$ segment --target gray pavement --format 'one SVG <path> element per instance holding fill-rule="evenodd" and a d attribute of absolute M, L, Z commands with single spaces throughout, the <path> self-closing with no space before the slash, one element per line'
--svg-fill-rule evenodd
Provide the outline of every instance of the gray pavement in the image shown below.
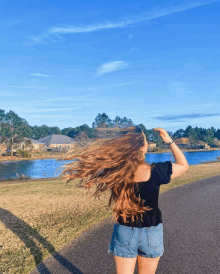
<path fill-rule="evenodd" d="M 160 194 L 159 199 L 159 207 L 162 213 L 162 217 L 164 232 L 164 253 L 159 262 L 156 274 L 220 274 L 220 220 L 220 176 L 210 177 L 193 183 L 175 188 Z M 29 274 L 36 274 L 40 273 L 45 274 L 64 274 L 68 273 L 81 274 L 116 274 L 114 255 L 108 253 L 108 244 L 110 243 L 114 224 L 110 224 L 111 217 L 90 228 L 72 242 L 65 246 L 62 250 L 52 253 L 50 257 L 42 263 L 33 271 Z M 137 265 L 136 263 L 135 274 L 137 274 Z"/>

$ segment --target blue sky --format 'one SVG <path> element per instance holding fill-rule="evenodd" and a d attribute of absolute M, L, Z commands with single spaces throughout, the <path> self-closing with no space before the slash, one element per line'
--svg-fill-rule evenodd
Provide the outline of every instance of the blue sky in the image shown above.
<path fill-rule="evenodd" d="M 163 1 L 159 0 L 151 1 L 56 1 L 22 1 L 0 0 L 0 42 L 1 46 L 0 57 L 0 108 L 6 111 L 13 110 L 32 126 L 37 125 L 57 126 L 61 129 L 87 124 L 91 127 L 97 115 L 104 112 L 113 120 L 117 116 L 126 117 L 136 124 L 143 123 L 147 129 L 161 127 L 168 131 L 174 132 L 180 128 L 184 129 L 188 126 L 208 128 L 212 127 L 219 128 L 220 116 L 219 106 L 220 100 L 220 1 Z"/>

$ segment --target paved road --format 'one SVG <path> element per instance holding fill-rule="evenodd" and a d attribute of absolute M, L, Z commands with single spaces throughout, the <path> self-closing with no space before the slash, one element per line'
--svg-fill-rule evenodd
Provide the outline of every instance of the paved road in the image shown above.
<path fill-rule="evenodd" d="M 205 179 L 167 191 L 159 196 L 159 207 L 162 212 L 162 216 L 164 231 L 164 253 L 159 262 L 156 274 L 220 274 L 220 227 L 220 176 L 216 176 L 211 178 Z M 113 254 L 108 254 L 108 244 L 110 243 L 114 225 L 110 223 L 110 217 L 89 229 L 71 243 L 65 246 L 62 250 L 55 252 L 35 269 L 29 274 L 35 274 L 39 273 L 46 274 L 64 274 L 68 273 L 81 274 L 116 274 L 115 264 Z M 134 274 L 137 274 L 137 263 Z"/>

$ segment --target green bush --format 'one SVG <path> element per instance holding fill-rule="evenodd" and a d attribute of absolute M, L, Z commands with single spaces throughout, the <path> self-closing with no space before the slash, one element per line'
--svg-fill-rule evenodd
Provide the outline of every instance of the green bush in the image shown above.
<path fill-rule="evenodd" d="M 158 147 L 154 148 L 153 147 L 153 152 L 162 152 L 162 148 Z"/>
<path fill-rule="evenodd" d="M 18 156 L 21 157 L 25 158 L 26 157 L 31 157 L 31 153 L 27 150 L 19 149 L 18 151 L 17 149 Z"/>

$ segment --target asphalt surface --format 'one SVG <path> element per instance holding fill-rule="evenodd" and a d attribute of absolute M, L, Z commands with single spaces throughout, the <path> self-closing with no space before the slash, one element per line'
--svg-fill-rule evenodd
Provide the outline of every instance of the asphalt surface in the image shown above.
<path fill-rule="evenodd" d="M 162 219 L 164 231 L 164 253 L 159 262 L 157 269 L 156 274 L 205 274 L 209 273 L 220 274 L 220 187 L 220 176 L 210 177 L 193 183 L 174 188 L 159 195 L 159 207 L 162 213 Z M 110 224 L 111 217 L 90 228 L 72 242 L 65 246 L 62 250 L 52 253 L 50 257 L 42 263 L 33 271 L 29 274 L 36 274 L 40 273 L 45 274 L 64 274 L 68 273 L 81 274 L 116 274 L 114 255 L 108 252 L 108 244 L 110 243 L 114 224 Z M 137 262 L 134 274 L 137 274 Z"/>

